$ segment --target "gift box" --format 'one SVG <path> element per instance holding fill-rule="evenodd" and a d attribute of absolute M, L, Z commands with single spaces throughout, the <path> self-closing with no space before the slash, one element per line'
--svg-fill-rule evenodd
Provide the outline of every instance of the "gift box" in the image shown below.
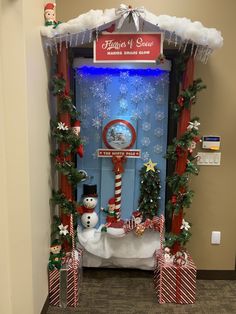
<path fill-rule="evenodd" d="M 159 304 L 160 303 L 169 303 L 188 304 L 192 304 L 195 302 L 196 286 L 196 267 L 192 260 L 191 255 L 187 254 L 188 258 L 186 264 L 182 266 L 176 265 L 171 262 L 166 262 L 162 250 L 158 250 L 155 254 L 154 284 Z"/>
<path fill-rule="evenodd" d="M 77 307 L 79 302 L 79 291 L 81 286 L 82 276 L 82 253 L 83 253 L 81 249 L 76 250 L 69 255 L 64 258 L 61 269 L 57 269 L 49 270 L 49 304 L 55 306 L 59 306 L 64 308 L 67 307 Z"/>

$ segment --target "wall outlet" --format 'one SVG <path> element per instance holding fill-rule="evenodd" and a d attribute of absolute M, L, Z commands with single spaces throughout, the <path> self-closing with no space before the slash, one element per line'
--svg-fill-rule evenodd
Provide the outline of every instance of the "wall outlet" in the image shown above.
<path fill-rule="evenodd" d="M 211 240 L 211 244 L 220 244 L 221 240 L 221 232 L 219 231 L 212 231 Z"/>

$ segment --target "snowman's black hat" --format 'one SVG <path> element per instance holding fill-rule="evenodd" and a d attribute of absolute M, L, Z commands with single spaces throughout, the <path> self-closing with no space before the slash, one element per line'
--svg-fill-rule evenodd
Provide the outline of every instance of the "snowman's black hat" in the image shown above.
<path fill-rule="evenodd" d="M 92 185 L 84 184 L 83 187 L 83 195 L 81 196 L 86 197 L 98 197 L 97 192 L 97 185 Z"/>

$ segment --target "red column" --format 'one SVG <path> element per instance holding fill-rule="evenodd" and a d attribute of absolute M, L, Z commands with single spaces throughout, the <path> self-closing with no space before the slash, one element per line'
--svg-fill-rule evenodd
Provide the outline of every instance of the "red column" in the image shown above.
<path fill-rule="evenodd" d="M 181 86 L 182 90 L 187 89 L 191 84 L 192 86 L 194 75 L 194 61 L 193 57 L 190 57 L 188 61 L 187 60 L 186 68 Z M 188 109 L 184 108 L 181 112 L 178 123 L 177 136 L 177 138 L 180 138 L 186 131 L 190 121 L 190 113 L 191 115 L 190 109 Z M 181 208 L 178 214 L 173 213 L 172 220 L 172 225 L 171 232 L 176 235 L 180 234 L 183 217 L 183 208 Z M 176 174 L 181 175 L 185 172 L 186 168 L 188 153 L 187 151 L 177 157 L 176 167 L 175 170 Z M 180 245 L 177 241 L 172 248 L 172 253 L 176 254 L 175 253 L 180 250 Z"/>
<path fill-rule="evenodd" d="M 65 89 L 65 93 L 68 95 L 70 91 L 69 69 L 68 62 L 68 50 L 65 45 L 65 43 L 63 43 L 61 49 L 58 49 L 57 61 L 58 65 L 58 74 L 65 79 L 66 83 Z M 67 176 L 61 174 L 60 177 L 60 189 L 64 195 L 65 195 L 68 200 L 73 200 L 73 190 L 71 185 L 68 181 L 68 180 Z M 59 118 L 61 122 L 66 123 L 64 124 L 71 128 L 71 118 L 69 114 L 67 113 L 61 113 Z M 68 225 L 68 231 L 70 228 L 70 215 L 61 213 L 60 217 L 63 225 Z M 63 155 L 68 146 L 67 144 L 61 142 L 60 147 L 61 157 L 63 157 Z M 63 244 L 62 244 L 66 252 L 71 250 L 70 244 L 65 240 Z M 66 161 L 71 161 L 71 155 L 70 155 L 66 157 Z"/>

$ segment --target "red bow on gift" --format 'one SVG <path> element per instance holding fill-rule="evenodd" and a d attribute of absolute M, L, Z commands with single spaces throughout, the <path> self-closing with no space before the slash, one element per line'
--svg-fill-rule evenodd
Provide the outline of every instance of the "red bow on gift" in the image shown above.
<path fill-rule="evenodd" d="M 158 217 L 154 217 L 151 221 L 151 219 L 146 219 L 146 221 L 144 223 L 145 228 L 149 228 L 154 230 L 156 231 L 160 231 L 159 219 Z"/>

